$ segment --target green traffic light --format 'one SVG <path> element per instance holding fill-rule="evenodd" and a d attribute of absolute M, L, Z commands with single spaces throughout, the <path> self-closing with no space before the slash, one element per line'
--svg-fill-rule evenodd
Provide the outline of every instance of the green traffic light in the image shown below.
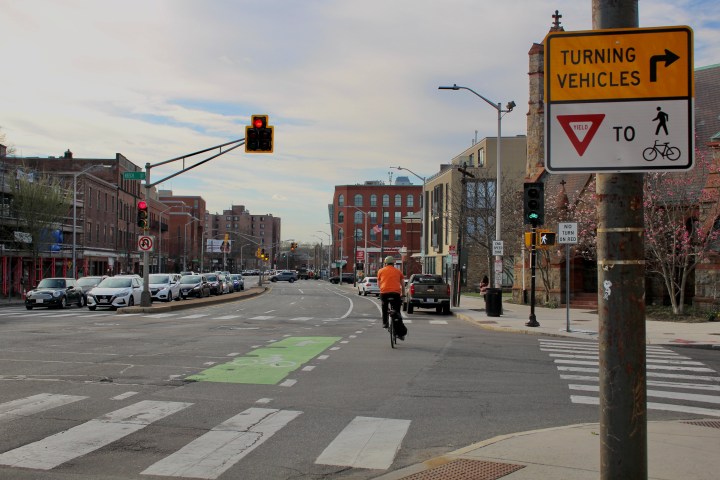
<path fill-rule="evenodd" d="M 528 218 L 533 219 L 538 219 L 539 217 L 539 215 L 537 213 L 533 212 L 528 215 Z"/>

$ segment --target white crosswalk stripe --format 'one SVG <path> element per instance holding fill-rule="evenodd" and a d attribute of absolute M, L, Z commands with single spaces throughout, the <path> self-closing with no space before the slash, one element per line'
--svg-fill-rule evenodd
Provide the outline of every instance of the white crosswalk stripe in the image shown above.
<path fill-rule="evenodd" d="M 43 393 L 1 404 L 0 405 L 0 423 L 18 418 L 24 417 L 84 399 L 88 397 Z"/>
<path fill-rule="evenodd" d="M 192 403 L 149 401 L 142 401 L 110 413 L 44 439 L 0 454 L 0 465 L 45 470 L 49 470 L 73 459 L 94 451 L 141 429 L 152 423 L 192 405 Z"/>
<path fill-rule="evenodd" d="M 411 422 L 406 420 L 366 417 L 356 417 L 328 446 L 317 459 L 315 463 L 320 464 L 372 469 L 387 469 L 391 466 L 400 445 L 408 430 Z"/>
<path fill-rule="evenodd" d="M 174 453 L 144 470 L 141 474 L 152 475 L 212 479 L 216 478 L 302 413 L 298 411 L 280 410 L 257 408 L 250 408 L 227 420 Z"/>
<path fill-rule="evenodd" d="M 689 357 L 671 351 L 661 346 L 647 346 L 646 353 L 647 397 L 661 401 L 647 401 L 648 410 L 660 410 L 716 417 L 720 417 L 720 377 L 716 371 Z M 579 404 L 599 405 L 599 370 L 598 345 L 593 343 L 557 340 L 540 339 L 540 349 L 553 359 L 560 373 L 560 378 L 569 381 L 568 387 L 571 392 L 589 392 L 597 395 L 570 395 L 571 402 Z M 703 391 L 708 393 L 697 393 Z"/>

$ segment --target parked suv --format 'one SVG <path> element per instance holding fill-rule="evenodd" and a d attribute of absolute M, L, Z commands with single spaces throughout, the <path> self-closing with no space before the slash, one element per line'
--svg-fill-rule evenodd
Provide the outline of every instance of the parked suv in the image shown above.
<path fill-rule="evenodd" d="M 25 304 L 27 310 L 31 310 L 35 307 L 52 307 L 63 308 L 70 304 L 75 304 L 82 308 L 84 301 L 84 296 L 81 288 L 77 286 L 76 280 L 72 278 L 45 278 L 40 281 L 36 288 L 26 293 Z"/>

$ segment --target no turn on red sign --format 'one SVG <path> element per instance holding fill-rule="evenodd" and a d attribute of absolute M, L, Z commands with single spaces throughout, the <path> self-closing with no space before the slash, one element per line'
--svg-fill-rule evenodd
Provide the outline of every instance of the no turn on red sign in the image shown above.
<path fill-rule="evenodd" d="M 621 29 L 550 33 L 545 40 L 545 158 L 547 170 L 553 173 L 575 173 L 605 171 L 630 172 L 688 170 L 694 165 L 694 83 L 692 30 L 685 26 L 639 29 Z"/>

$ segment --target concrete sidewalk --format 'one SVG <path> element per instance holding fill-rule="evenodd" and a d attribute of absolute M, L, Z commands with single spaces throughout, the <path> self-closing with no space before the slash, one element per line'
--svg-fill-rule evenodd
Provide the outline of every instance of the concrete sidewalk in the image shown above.
<path fill-rule="evenodd" d="M 455 478 L 460 479 L 492 480 L 500 478 L 510 480 L 562 479 L 567 480 L 597 480 L 600 475 L 600 435 L 599 424 L 593 423 L 517 433 L 495 437 L 406 468 L 377 477 L 378 480 L 435 480 Z M 648 478 L 655 480 L 714 480 L 720 477 L 720 418 L 696 420 L 648 422 Z M 566 309 L 535 308 L 535 315 L 540 327 L 526 327 L 530 312 L 530 306 L 504 303 L 502 317 L 487 317 L 483 298 L 462 296 L 459 307 L 453 309 L 454 315 L 485 329 L 546 336 L 558 336 L 597 340 L 598 314 L 589 310 L 569 309 L 570 331 L 568 331 Z M 697 324 L 647 321 L 647 343 L 674 346 L 692 346 L 720 350 L 720 322 Z"/>

